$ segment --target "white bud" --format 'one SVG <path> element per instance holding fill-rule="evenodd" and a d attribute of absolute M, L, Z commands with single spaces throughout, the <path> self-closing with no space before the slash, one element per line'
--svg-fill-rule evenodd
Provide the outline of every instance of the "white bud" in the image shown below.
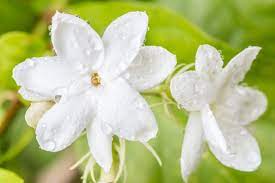
<path fill-rule="evenodd" d="M 30 106 L 26 112 L 25 117 L 25 119 L 28 125 L 33 128 L 36 128 L 38 122 L 44 114 L 46 112 L 54 105 L 54 103 L 50 101 L 46 101 L 44 102 L 32 102 Z"/>

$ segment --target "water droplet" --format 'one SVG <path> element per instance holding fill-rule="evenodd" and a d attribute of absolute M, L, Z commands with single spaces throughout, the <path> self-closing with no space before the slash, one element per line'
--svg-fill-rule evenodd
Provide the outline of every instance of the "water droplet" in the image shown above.
<path fill-rule="evenodd" d="M 259 157 L 257 152 L 253 152 L 249 153 L 249 157 L 248 155 L 250 161 L 254 163 L 254 162 L 258 162 L 259 161 Z"/>
<path fill-rule="evenodd" d="M 111 133 L 113 130 L 111 126 L 107 123 L 105 123 L 107 122 L 103 123 L 103 129 L 107 134 L 111 134 Z"/>
<path fill-rule="evenodd" d="M 130 77 L 130 73 L 125 73 L 124 75 L 125 79 L 129 79 Z"/>
<path fill-rule="evenodd" d="M 94 46 L 94 50 L 98 50 L 97 51 L 102 49 L 103 48 L 101 44 L 95 44 Z"/>
<path fill-rule="evenodd" d="M 32 67 L 36 64 L 35 63 L 33 60 L 29 60 L 28 63 L 29 66 Z"/>
<path fill-rule="evenodd" d="M 241 130 L 240 135 L 242 135 L 242 136 L 247 134 L 245 130 Z"/>
<path fill-rule="evenodd" d="M 124 41 L 127 37 L 126 36 L 126 35 L 122 34 L 124 35 L 121 36 Z"/>
<path fill-rule="evenodd" d="M 56 145 L 54 141 L 49 141 L 45 143 L 45 149 L 50 150 L 48 151 L 53 151 L 55 149 Z"/>
<path fill-rule="evenodd" d="M 85 52 L 88 56 L 91 55 L 91 50 L 89 49 L 88 48 Z"/>
<path fill-rule="evenodd" d="M 138 110 L 139 109 L 144 109 L 145 105 L 144 103 L 138 100 L 135 102 L 135 105 Z"/>
<path fill-rule="evenodd" d="M 52 27 L 52 25 L 49 25 L 48 28 L 49 31 L 51 31 Z"/>

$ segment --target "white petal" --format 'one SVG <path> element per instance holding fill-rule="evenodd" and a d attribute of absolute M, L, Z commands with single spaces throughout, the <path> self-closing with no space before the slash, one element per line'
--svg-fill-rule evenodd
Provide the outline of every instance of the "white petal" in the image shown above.
<path fill-rule="evenodd" d="M 18 90 L 18 92 L 25 100 L 37 102 L 40 101 L 48 101 L 52 99 L 52 96 L 48 95 L 44 96 L 38 93 L 36 93 L 32 91 L 22 87 Z"/>
<path fill-rule="evenodd" d="M 90 26 L 87 22 L 75 16 L 69 14 L 61 13 L 57 12 L 52 19 L 52 26 L 51 35 L 53 46 L 58 56 L 65 58 L 74 62 L 80 62 L 86 66 L 90 67 L 90 69 L 98 67 L 102 60 L 104 56 L 104 47 L 100 37 Z"/>
<path fill-rule="evenodd" d="M 267 107 L 267 99 L 265 95 L 260 91 L 249 87 L 237 86 L 232 91 L 231 96 L 228 96 L 225 101 L 224 101 L 219 105 L 216 108 L 215 112 L 218 116 L 217 117 L 221 119 L 230 123 L 237 122 L 242 125 L 246 125 L 258 119 L 265 111 Z"/>
<path fill-rule="evenodd" d="M 202 127 L 201 114 L 198 112 L 191 112 L 185 129 L 184 142 L 183 140 L 181 159 L 181 170 L 183 179 L 187 182 L 189 176 L 196 168 L 203 152 L 203 131 Z"/>
<path fill-rule="evenodd" d="M 54 152 L 62 150 L 71 144 L 72 144 L 75 139 L 79 136 L 86 126 L 88 122 L 92 121 L 95 112 L 94 105 L 93 96 L 88 95 L 86 94 L 73 97 L 67 100 L 61 98 L 60 102 L 56 104 L 49 110 L 45 113 L 38 123 L 36 130 L 36 137 L 39 144 L 41 148 L 45 150 Z"/>
<path fill-rule="evenodd" d="M 124 79 L 118 78 L 104 88 L 99 99 L 99 108 L 97 114 L 103 124 L 102 129 L 107 133 L 112 133 L 120 137 L 129 140 L 137 140 L 143 142 L 145 142 L 156 136 L 157 130 L 157 125 L 153 114 L 149 106 L 142 96 L 132 88 L 130 86 Z"/>
<path fill-rule="evenodd" d="M 25 114 L 25 119 L 28 125 L 33 128 L 36 128 L 38 121 L 41 119 L 45 112 L 47 112 L 54 104 L 55 103 L 48 101 L 44 101 L 46 102 L 32 102 Z"/>
<path fill-rule="evenodd" d="M 62 61 L 60 61 L 58 57 L 43 57 L 39 58 L 35 58 L 29 59 L 19 64 L 14 68 L 13 73 L 13 77 L 17 84 L 17 85 L 22 86 L 25 90 L 20 92 L 30 91 L 39 96 L 44 97 L 50 98 L 54 97 L 58 89 L 68 86 L 72 81 L 76 80 L 79 74 L 70 64 Z M 32 98 L 32 96 L 26 96 L 26 98 Z"/>
<path fill-rule="evenodd" d="M 218 124 L 214 115 L 209 106 L 210 105 L 206 105 L 202 110 L 201 112 L 202 120 L 202 124 L 204 132 L 205 137 L 208 143 L 224 152 L 227 152 L 227 146 L 225 138 L 220 128 L 220 124 Z"/>
<path fill-rule="evenodd" d="M 161 47 L 153 46 L 145 46 L 140 49 L 139 53 L 130 66 L 124 75 L 124 78 L 127 79 L 132 86 L 139 91 L 143 91 L 144 90 L 149 89 L 161 83 L 172 71 L 176 64 L 176 56 L 171 53 L 165 49 Z"/>
<path fill-rule="evenodd" d="M 112 135 L 106 134 L 102 131 L 101 126 L 101 122 L 97 117 L 87 128 L 87 134 L 89 147 L 92 154 L 97 163 L 103 168 L 106 173 L 109 172 L 112 165 Z"/>
<path fill-rule="evenodd" d="M 130 12 L 125 14 L 118 18 L 110 24 L 104 33 L 103 38 L 102 37 L 104 43 L 105 49 L 105 62 L 103 68 L 102 66 L 102 71 L 106 77 L 111 78 L 117 76 L 127 69 L 138 53 L 140 48 L 142 45 L 145 38 L 145 35 L 147 31 L 148 22 L 148 18 L 145 12 Z"/>
<path fill-rule="evenodd" d="M 195 68 L 196 66 L 196 71 L 200 73 L 201 74 L 205 74 L 211 78 L 209 79 L 215 79 L 215 76 L 222 71 L 223 62 L 220 54 L 218 50 L 215 48 L 209 45 L 202 45 L 198 48 L 196 56 Z"/>
<path fill-rule="evenodd" d="M 181 106 L 182 107 L 189 111 L 197 111 L 201 109 L 211 100 L 212 90 L 213 89 L 208 81 L 207 81 L 202 78 L 194 71 L 188 71 L 181 74 L 179 74 L 173 77 L 170 87 L 171 93 L 173 97 Z"/>
<path fill-rule="evenodd" d="M 235 85 L 242 81 L 244 79 L 245 75 L 249 70 L 254 60 L 259 52 L 261 48 L 253 46 L 254 47 L 249 47 L 244 50 L 234 57 L 226 66 L 223 70 L 222 73 L 222 78 L 223 82 L 227 85 Z"/>
<path fill-rule="evenodd" d="M 254 137 L 243 127 L 233 124 L 222 123 L 221 128 L 226 139 L 229 149 L 229 153 L 225 153 L 221 151 L 215 147 L 211 145 L 210 146 L 211 151 L 212 151 L 218 160 L 225 165 L 241 171 L 253 171 L 257 169 L 261 162 L 261 156 L 258 144 Z"/>

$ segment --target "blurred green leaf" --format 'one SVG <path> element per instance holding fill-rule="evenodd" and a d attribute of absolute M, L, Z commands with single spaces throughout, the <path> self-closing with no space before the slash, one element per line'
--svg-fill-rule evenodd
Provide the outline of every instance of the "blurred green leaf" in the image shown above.
<path fill-rule="evenodd" d="M 0 86 L 0 90 L 8 89 L 12 89 L 16 88 L 15 83 L 12 78 L 12 70 L 15 65 L 23 61 L 27 58 L 31 57 L 40 56 L 45 52 L 46 46 L 44 42 L 39 38 L 23 32 L 10 32 L 0 36 L 0 81 L 1 85 Z"/>
<path fill-rule="evenodd" d="M 1 0 L 0 3 L 0 18 L 1 16 L 0 23 L 0 34 L 10 31 L 15 31 L 13 30 L 22 31 L 29 31 L 33 25 L 36 19 L 36 15 L 34 13 L 32 9 L 28 4 L 27 1 L 17 0 Z"/>
<path fill-rule="evenodd" d="M 17 156 L 17 155 L 23 151 L 26 146 L 30 143 L 33 137 L 33 129 L 27 126 L 25 121 L 24 118 L 26 109 L 22 108 L 17 112 L 15 117 L 11 120 L 7 129 L 0 137 L 0 164 L 1 164 L 10 160 Z"/>
<path fill-rule="evenodd" d="M 1 168 L 0 169 L 0 182 L 3 183 L 1 182 L 6 183 L 23 183 L 24 181 L 18 176 L 14 173 L 8 170 Z"/>

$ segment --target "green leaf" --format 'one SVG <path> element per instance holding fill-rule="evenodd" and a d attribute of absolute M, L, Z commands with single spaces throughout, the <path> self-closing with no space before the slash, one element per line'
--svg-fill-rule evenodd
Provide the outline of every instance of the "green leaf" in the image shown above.
<path fill-rule="evenodd" d="M 14 173 L 8 170 L 1 168 L 0 169 L 0 182 L 7 183 L 22 183 L 24 182 L 23 179 L 22 179 Z"/>
<path fill-rule="evenodd" d="M 15 0 L 1 0 L 0 3 L 0 15 L 1 19 L 0 30 L 0 34 L 10 31 L 15 31 L 13 30 L 22 31 L 29 31 L 33 25 L 36 19 L 36 17 L 31 7 L 27 5 L 27 1 Z"/>
<path fill-rule="evenodd" d="M 46 46 L 44 42 L 40 38 L 21 32 L 10 32 L 0 36 L 0 81 L 1 85 L 0 86 L 0 90 L 7 89 L 12 89 L 16 88 L 15 82 L 13 81 L 12 76 L 12 70 L 16 64 L 17 64 L 23 61 L 27 58 L 31 57 L 40 56 L 45 52 Z"/>

